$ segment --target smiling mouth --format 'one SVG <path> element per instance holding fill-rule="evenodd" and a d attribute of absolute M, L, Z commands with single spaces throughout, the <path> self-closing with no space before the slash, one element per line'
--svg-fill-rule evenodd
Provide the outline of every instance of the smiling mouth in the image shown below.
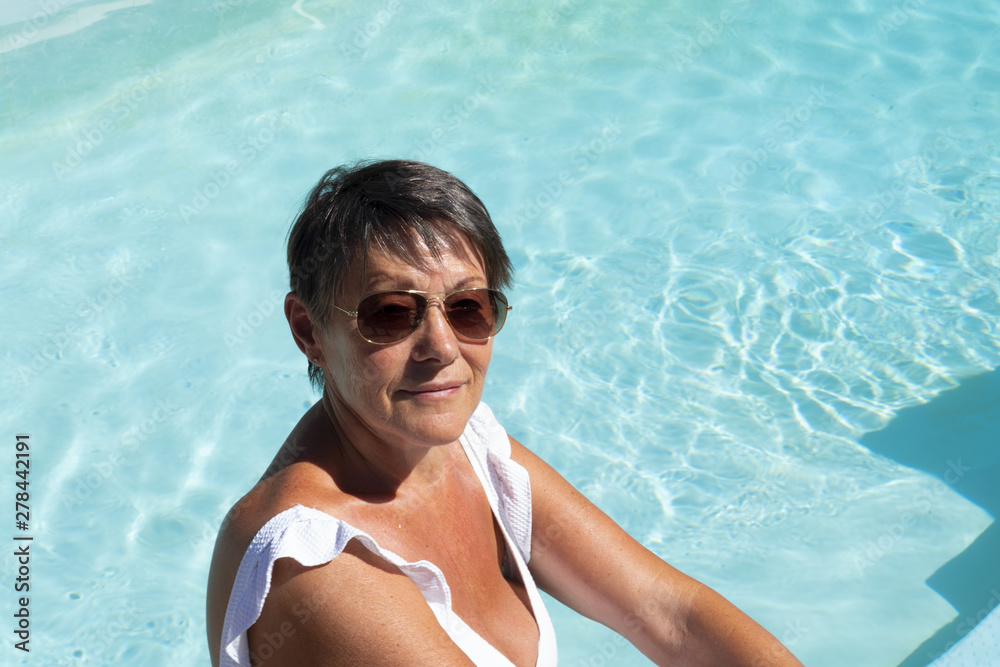
<path fill-rule="evenodd" d="M 416 397 L 429 399 L 446 398 L 453 396 L 460 390 L 464 383 L 440 385 L 401 391 L 405 394 Z"/>

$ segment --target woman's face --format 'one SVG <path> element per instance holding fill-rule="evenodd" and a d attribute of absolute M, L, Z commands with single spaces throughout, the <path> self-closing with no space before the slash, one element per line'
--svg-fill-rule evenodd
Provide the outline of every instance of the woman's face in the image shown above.
<path fill-rule="evenodd" d="M 430 304 L 417 330 L 402 341 L 385 345 L 372 344 L 361 337 L 354 318 L 333 308 L 325 331 L 321 334 L 327 391 L 337 412 L 354 417 L 378 438 L 390 445 L 434 446 L 456 442 L 480 400 L 492 351 L 492 340 L 474 341 L 458 338 L 445 317 L 439 300 Z M 380 250 L 369 253 L 364 277 L 359 264 L 350 271 L 336 305 L 353 312 L 362 297 L 386 290 L 417 290 L 444 293 L 465 288 L 488 287 L 484 267 L 476 254 L 464 239 L 456 248 L 443 245 L 437 259 L 421 244 L 421 261 L 414 264 Z"/>

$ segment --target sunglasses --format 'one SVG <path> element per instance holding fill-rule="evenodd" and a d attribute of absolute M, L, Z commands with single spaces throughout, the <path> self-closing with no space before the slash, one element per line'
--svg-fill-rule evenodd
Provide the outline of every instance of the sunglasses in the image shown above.
<path fill-rule="evenodd" d="M 412 290 L 400 290 L 379 292 L 363 297 L 353 312 L 334 305 L 336 309 L 356 319 L 358 330 L 362 337 L 369 342 L 382 345 L 401 341 L 416 331 L 423 319 L 431 301 L 440 301 L 447 319 L 456 334 L 469 340 L 486 340 L 500 331 L 511 308 L 504 294 L 496 290 L 485 288 L 475 288 L 443 293 Z M 431 300 L 426 295 L 439 295 Z"/>

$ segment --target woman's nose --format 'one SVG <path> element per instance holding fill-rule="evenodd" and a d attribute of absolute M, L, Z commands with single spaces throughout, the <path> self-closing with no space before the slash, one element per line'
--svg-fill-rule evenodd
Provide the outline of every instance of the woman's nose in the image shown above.
<path fill-rule="evenodd" d="M 426 311 L 417 331 L 413 335 L 415 339 L 413 349 L 414 358 L 421 360 L 435 359 L 443 363 L 449 363 L 457 357 L 458 351 L 458 342 L 457 337 L 448 320 L 442 302 L 438 300 L 429 301 Z"/>

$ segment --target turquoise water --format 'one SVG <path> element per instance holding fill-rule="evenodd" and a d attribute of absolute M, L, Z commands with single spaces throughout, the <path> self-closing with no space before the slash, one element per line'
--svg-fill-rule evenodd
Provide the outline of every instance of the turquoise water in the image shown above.
<path fill-rule="evenodd" d="M 518 270 L 513 313 L 497 342 L 486 398 L 511 433 L 536 450 L 649 548 L 724 593 L 783 640 L 808 666 L 897 665 L 942 627 L 967 617 L 927 581 L 993 525 L 993 513 L 950 484 L 946 457 L 925 467 L 865 446 L 863 438 L 1000 364 L 1000 164 L 995 126 L 999 110 L 998 3 L 637 2 L 285 2 L 17 2 L 0 8 L 0 287 L 4 307 L 1 436 L 31 433 L 32 653 L 22 657 L 6 632 L 3 662 L 52 665 L 205 664 L 203 592 L 215 531 L 227 507 L 253 484 L 313 395 L 279 308 L 287 283 L 281 242 L 302 198 L 325 168 L 364 156 L 430 160 L 467 181 L 489 206 Z M 563 665 L 643 665 L 649 661 L 552 602 Z M 936 421 L 978 417 L 960 407 Z M 1 576 L 11 583 L 15 562 L 7 556 Z"/>

